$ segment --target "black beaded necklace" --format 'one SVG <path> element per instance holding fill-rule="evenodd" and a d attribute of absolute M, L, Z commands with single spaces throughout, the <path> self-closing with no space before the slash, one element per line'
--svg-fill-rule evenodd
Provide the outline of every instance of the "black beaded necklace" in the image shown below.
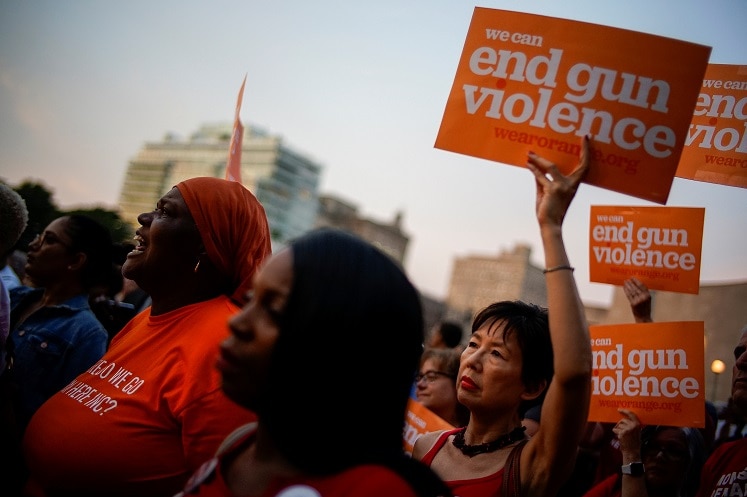
<path fill-rule="evenodd" d="M 464 435 L 466 427 L 456 433 L 453 439 L 452 444 L 468 457 L 472 457 L 479 454 L 493 452 L 525 438 L 524 434 L 525 426 L 519 426 L 508 433 L 503 435 L 492 441 L 474 445 L 465 444 Z"/>

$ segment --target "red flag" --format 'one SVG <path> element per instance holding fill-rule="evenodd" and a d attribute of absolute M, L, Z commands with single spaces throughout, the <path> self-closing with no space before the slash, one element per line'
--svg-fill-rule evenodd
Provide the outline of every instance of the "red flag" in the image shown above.
<path fill-rule="evenodd" d="M 243 126 L 240 120 L 240 112 L 243 96 L 244 88 L 246 80 L 246 74 L 238 94 L 233 131 L 232 136 L 230 141 L 229 154 L 226 167 L 226 173 L 225 180 L 234 181 L 241 183 L 241 157 L 243 133 Z"/>

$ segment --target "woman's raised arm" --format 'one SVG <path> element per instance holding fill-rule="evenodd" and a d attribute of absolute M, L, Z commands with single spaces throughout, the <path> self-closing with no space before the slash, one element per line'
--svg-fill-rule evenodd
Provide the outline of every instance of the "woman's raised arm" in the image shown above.
<path fill-rule="evenodd" d="M 567 176 L 563 175 L 553 163 L 533 153 L 529 153 L 527 167 L 533 172 L 536 182 L 536 213 L 545 255 L 545 276 L 547 288 L 549 324 L 554 360 L 554 375 L 543 403 L 540 427 L 523 452 L 521 462 L 521 479 L 527 495 L 542 495 L 545 489 L 557 489 L 572 471 L 578 446 L 586 424 L 589 406 L 592 358 L 589 334 L 584 312 L 562 236 L 562 223 L 579 185 L 590 166 L 590 139 L 586 135 L 582 140 L 579 165 Z"/>

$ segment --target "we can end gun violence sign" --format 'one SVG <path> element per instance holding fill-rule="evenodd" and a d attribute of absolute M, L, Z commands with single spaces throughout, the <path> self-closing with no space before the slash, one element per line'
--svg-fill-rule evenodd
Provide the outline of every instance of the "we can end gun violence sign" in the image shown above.
<path fill-rule="evenodd" d="M 589 421 L 615 423 L 621 419 L 620 408 L 634 411 L 644 425 L 661 425 L 699 427 L 705 427 L 704 366 L 704 323 L 693 321 L 590 326 L 593 367 Z"/>
<path fill-rule="evenodd" d="M 710 47 L 653 35 L 569 20 L 477 7 L 474 12 L 435 144 L 437 148 L 516 166 L 525 166 L 528 151 L 532 151 L 556 163 L 565 175 L 577 165 L 581 138 L 588 134 L 592 137 L 591 169 L 583 181 L 590 184 L 662 204 L 666 204 L 711 51 Z"/>
<path fill-rule="evenodd" d="M 589 279 L 593 282 L 622 285 L 627 278 L 636 277 L 650 289 L 670 291 L 693 294 L 699 294 L 702 243 L 705 213 L 705 208 L 689 207 L 590 206 Z"/>
<path fill-rule="evenodd" d="M 685 148 L 682 153 L 676 176 L 687 179 L 731 186 L 747 188 L 747 65 L 709 64 L 690 126 Z"/>

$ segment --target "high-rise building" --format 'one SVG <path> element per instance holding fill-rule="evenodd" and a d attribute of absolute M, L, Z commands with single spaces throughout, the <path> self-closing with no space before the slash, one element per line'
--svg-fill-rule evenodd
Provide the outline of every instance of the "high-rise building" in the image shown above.
<path fill-rule="evenodd" d="M 288 240 L 304 233 L 312 228 L 316 219 L 318 203 L 318 187 L 322 167 L 318 163 L 284 144 L 280 137 L 271 135 L 255 127 L 245 126 L 242 144 L 241 169 L 242 183 L 255 194 L 265 208 L 274 246 L 281 246 Z M 141 213 L 153 210 L 158 199 L 180 181 L 197 176 L 225 177 L 225 169 L 232 128 L 231 124 L 203 125 L 186 141 L 167 135 L 163 141 L 156 143 L 147 143 L 129 163 L 120 197 L 121 216 L 127 222 L 138 228 L 137 216 Z"/>
<path fill-rule="evenodd" d="M 472 315 L 493 302 L 504 300 L 521 300 L 531 302 L 541 306 L 547 306 L 547 292 L 542 269 L 530 264 L 531 246 L 519 244 L 511 252 L 503 251 L 496 255 L 472 255 L 455 259 L 452 271 L 446 302 L 449 310 Z"/>

